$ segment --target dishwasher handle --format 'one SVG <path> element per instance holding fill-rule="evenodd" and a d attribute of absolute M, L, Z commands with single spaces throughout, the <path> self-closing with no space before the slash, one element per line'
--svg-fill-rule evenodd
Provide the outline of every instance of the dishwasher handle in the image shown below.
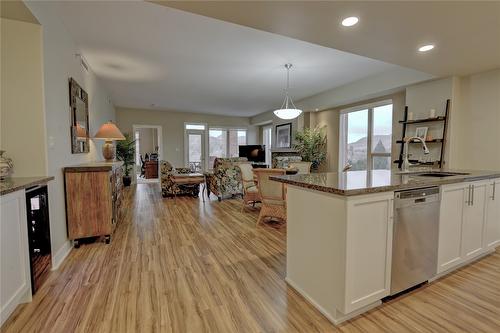
<path fill-rule="evenodd" d="M 399 208 L 411 206 L 415 206 L 424 205 L 440 201 L 439 192 L 439 187 L 429 188 L 396 192 L 395 197 L 394 207 Z"/>

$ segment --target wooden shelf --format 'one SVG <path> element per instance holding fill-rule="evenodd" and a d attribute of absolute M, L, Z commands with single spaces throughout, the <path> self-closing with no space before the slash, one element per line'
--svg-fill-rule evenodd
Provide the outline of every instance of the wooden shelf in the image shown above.
<path fill-rule="evenodd" d="M 413 124 L 431 122 L 438 121 L 442 121 L 446 120 L 446 117 L 442 116 L 438 116 L 440 117 L 429 118 L 413 120 L 399 121 L 399 123 L 406 124 Z"/>
<path fill-rule="evenodd" d="M 404 120 L 398 122 L 403 124 L 402 136 L 402 140 L 397 140 L 396 143 L 401 144 L 400 148 L 400 152 L 399 159 L 394 162 L 398 164 L 398 168 L 402 168 L 402 158 L 404 151 L 404 140 L 407 136 L 407 129 L 408 125 L 415 124 L 434 122 L 443 121 L 442 139 L 425 140 L 426 143 L 440 143 L 440 159 L 436 161 L 428 163 L 424 163 L 423 165 L 427 164 L 431 164 L 438 163 L 439 167 L 442 167 L 444 163 L 444 158 L 445 140 L 443 139 L 447 137 L 447 128 L 448 118 L 450 107 L 450 100 L 447 98 L 446 103 L 444 116 L 440 116 L 436 117 L 413 120 L 408 120 L 408 106 L 405 106 L 404 115 Z M 414 143 L 420 141 L 412 141 L 408 143 Z"/>
<path fill-rule="evenodd" d="M 425 143 L 439 143 L 443 142 L 443 139 L 435 139 L 431 140 L 426 140 Z M 405 141 L 402 140 L 397 140 L 396 143 L 401 144 Z M 413 140 L 409 143 L 420 143 L 420 141 Z"/>

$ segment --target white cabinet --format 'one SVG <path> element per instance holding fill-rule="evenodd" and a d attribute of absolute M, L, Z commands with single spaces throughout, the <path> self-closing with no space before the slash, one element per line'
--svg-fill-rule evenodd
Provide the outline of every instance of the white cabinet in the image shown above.
<path fill-rule="evenodd" d="M 438 273 L 445 271 L 452 267 L 456 266 L 461 261 L 461 247 L 462 233 L 463 215 L 467 188 L 464 183 L 456 185 L 441 186 L 441 201 L 440 216 L 439 235 L 438 258 Z"/>
<path fill-rule="evenodd" d="M 25 302 L 31 300 L 31 285 L 27 233 L 27 220 L 25 198 L 25 191 L 21 190 L 0 197 L 0 266 L 0 326 L 5 321 L 14 310 L 19 303 Z"/>
<path fill-rule="evenodd" d="M 484 228 L 485 214 L 486 192 L 488 184 L 484 182 L 473 182 L 466 189 L 467 199 L 465 203 L 462 228 L 462 237 L 461 252 L 462 259 L 466 260 L 474 257 L 481 253 L 483 249 L 483 242 Z"/>
<path fill-rule="evenodd" d="M 391 265 L 393 233 L 393 192 L 386 193 L 348 201 L 347 210 L 348 217 L 347 221 L 346 246 L 346 279 L 345 302 L 342 312 L 348 313 L 376 302 L 390 293 Z"/>
<path fill-rule="evenodd" d="M 487 213 L 487 197 L 491 181 L 478 181 L 474 182 L 442 186 L 439 237 L 438 260 L 438 273 L 444 272 L 483 253 L 486 249 L 485 244 L 485 224 Z"/>
<path fill-rule="evenodd" d="M 484 248 L 492 249 L 500 245 L 500 179 L 496 179 L 489 182 L 487 186 L 486 203 L 486 215 L 484 239 Z"/>

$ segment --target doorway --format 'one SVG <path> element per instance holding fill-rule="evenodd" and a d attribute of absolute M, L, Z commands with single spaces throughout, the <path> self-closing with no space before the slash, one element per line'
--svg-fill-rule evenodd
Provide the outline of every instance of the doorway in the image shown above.
<path fill-rule="evenodd" d="M 193 172 L 203 172 L 205 169 L 205 137 L 206 135 L 205 130 L 186 129 L 186 166 Z"/>
<path fill-rule="evenodd" d="M 133 130 L 136 148 L 135 161 L 135 173 L 137 182 L 140 183 L 159 182 L 160 173 L 159 172 L 159 164 L 163 157 L 162 140 L 162 130 L 161 126 L 151 125 L 133 125 Z"/>

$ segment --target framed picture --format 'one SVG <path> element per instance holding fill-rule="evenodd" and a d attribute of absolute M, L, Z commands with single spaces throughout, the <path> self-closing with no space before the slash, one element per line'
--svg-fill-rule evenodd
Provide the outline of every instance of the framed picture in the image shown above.
<path fill-rule="evenodd" d="M 287 124 L 277 125 L 276 128 L 276 147 L 279 148 L 290 148 L 291 146 L 292 124 L 293 123 L 285 123 Z"/>
<path fill-rule="evenodd" d="M 428 127 L 417 127 L 415 136 L 420 138 L 424 140 L 426 140 L 427 135 L 428 131 Z"/>

